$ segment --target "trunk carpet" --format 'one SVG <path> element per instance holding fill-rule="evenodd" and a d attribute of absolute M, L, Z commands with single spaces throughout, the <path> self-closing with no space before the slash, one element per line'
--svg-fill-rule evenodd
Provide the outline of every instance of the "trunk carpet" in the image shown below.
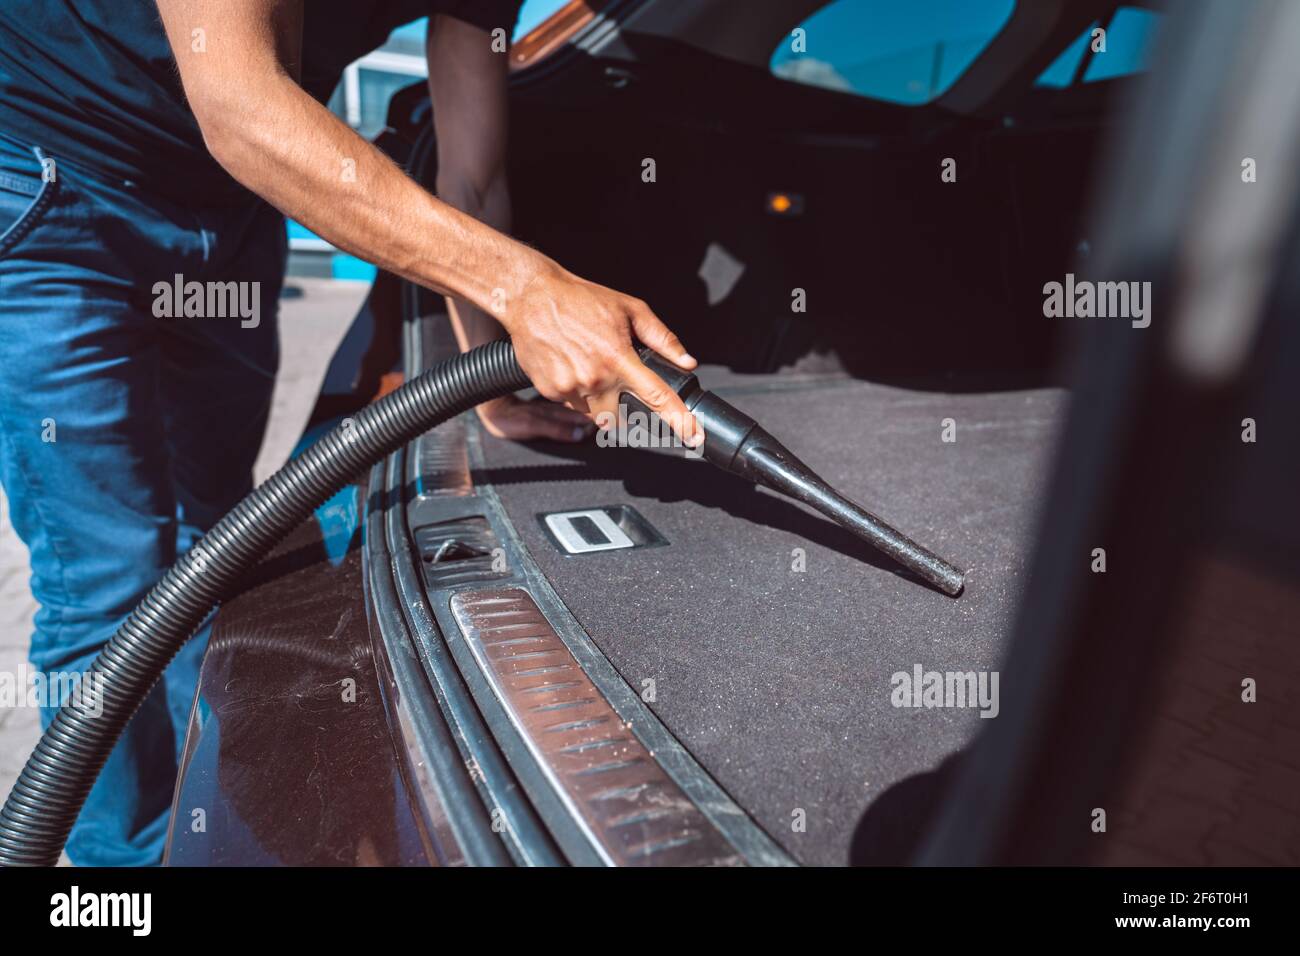
<path fill-rule="evenodd" d="M 474 479 L 494 485 L 524 542 L 569 608 L 632 687 L 642 694 L 653 679 L 653 710 L 714 777 L 795 859 L 808 864 L 844 864 L 854 829 L 865 810 L 895 783 L 933 768 L 966 744 L 983 723 L 976 708 L 902 709 L 891 705 L 895 672 L 996 670 L 1024 577 L 1032 528 L 1064 396 L 1059 390 L 948 393 L 907 390 L 834 376 L 741 376 L 709 368 L 700 379 L 756 419 L 839 490 L 969 572 L 966 591 L 958 601 L 931 590 L 820 515 L 699 462 L 647 450 L 514 444 L 482 436 L 486 466 Z M 537 513 L 630 503 L 670 542 L 668 546 L 570 557 L 560 553 L 540 530 Z M 956 422 L 956 441 L 941 441 L 942 421 Z"/>

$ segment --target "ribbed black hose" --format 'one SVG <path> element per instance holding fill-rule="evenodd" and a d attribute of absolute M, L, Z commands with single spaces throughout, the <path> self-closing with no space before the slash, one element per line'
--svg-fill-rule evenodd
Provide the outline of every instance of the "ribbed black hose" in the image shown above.
<path fill-rule="evenodd" d="M 55 865 L 87 795 L 123 729 L 174 656 L 239 579 L 317 507 L 376 462 L 434 426 L 481 403 L 529 385 L 508 341 L 487 344 L 439 364 L 332 430 L 250 493 L 166 573 L 124 622 L 82 678 L 97 695 L 90 703 L 77 696 L 62 706 L 28 760 L 0 814 L 0 865 Z"/>

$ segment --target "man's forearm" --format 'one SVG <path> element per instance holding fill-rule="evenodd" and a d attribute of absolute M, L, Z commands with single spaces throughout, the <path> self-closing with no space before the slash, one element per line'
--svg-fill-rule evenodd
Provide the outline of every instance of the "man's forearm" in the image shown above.
<path fill-rule="evenodd" d="M 380 152 L 302 90 L 286 75 L 259 91 L 258 101 L 205 105 L 201 123 L 211 153 L 241 183 L 336 246 L 410 280 L 458 298 L 486 311 L 500 310 L 504 302 L 516 298 L 539 272 L 554 267 L 549 259 L 430 195 Z"/>

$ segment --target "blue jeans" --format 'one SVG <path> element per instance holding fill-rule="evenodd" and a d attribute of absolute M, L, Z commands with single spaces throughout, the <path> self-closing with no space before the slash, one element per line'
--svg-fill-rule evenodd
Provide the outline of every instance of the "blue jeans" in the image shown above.
<path fill-rule="evenodd" d="M 33 146 L 0 135 L 0 473 L 14 529 L 31 550 L 31 589 L 39 604 L 29 659 L 40 672 L 81 672 L 161 574 L 251 488 L 251 469 L 263 436 L 278 359 L 276 315 L 286 256 L 285 228 L 281 216 L 260 201 L 219 209 L 190 209 L 150 195 L 147 190 L 60 162 Z M 160 862 L 176 770 L 206 636 L 203 632 L 182 651 L 130 723 L 91 792 L 66 850 L 77 865 L 145 865 Z M 228 308 L 210 294 L 173 319 L 177 275 L 185 283 L 241 283 L 247 309 Z M 47 725 L 55 709 L 47 707 L 41 717 Z"/>

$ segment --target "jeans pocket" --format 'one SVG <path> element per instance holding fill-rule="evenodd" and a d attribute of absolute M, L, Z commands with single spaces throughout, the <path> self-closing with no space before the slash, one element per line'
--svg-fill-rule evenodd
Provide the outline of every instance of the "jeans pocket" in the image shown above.
<path fill-rule="evenodd" d="M 0 257 L 7 255 L 28 234 L 51 204 L 57 183 L 57 175 L 52 164 L 47 167 L 44 155 L 39 148 L 32 148 L 29 165 L 13 161 L 17 158 L 12 151 L 0 157 Z"/>

